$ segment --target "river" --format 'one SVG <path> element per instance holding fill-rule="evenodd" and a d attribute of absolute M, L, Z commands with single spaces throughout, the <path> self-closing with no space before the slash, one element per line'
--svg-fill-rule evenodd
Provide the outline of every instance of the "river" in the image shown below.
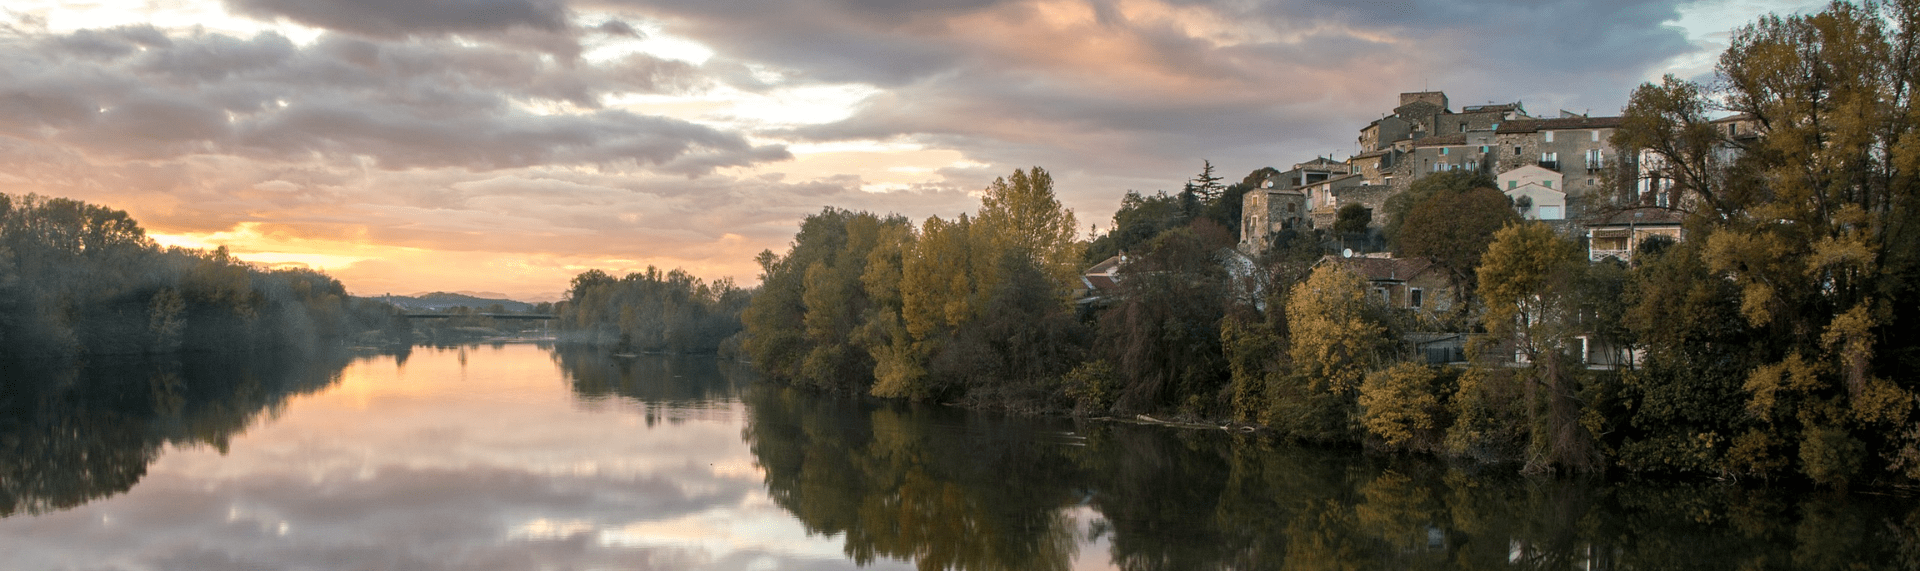
<path fill-rule="evenodd" d="M 617 356 L 527 343 L 415 349 L 406 354 L 203 358 L 188 362 L 91 362 L 85 368 L 0 367 L 0 569 L 287 569 L 1041 569 L 1888 569 L 1920 567 L 1920 506 L 1910 496 L 1788 491 L 1716 482 L 1605 482 L 1534 478 L 1426 459 L 1285 445 L 1225 432 L 1090 421 L 1015 418 L 939 407 L 830 398 L 761 384 L 746 367 L 705 357 Z"/>

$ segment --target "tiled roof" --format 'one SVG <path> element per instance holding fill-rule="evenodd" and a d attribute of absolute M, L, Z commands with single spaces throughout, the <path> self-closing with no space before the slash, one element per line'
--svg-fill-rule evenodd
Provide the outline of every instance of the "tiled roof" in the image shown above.
<path fill-rule="evenodd" d="M 1426 137 L 1415 140 L 1411 143 L 1415 147 L 1452 146 L 1463 146 L 1467 144 L 1465 133 L 1455 133 L 1454 134 L 1440 135 Z"/>
<path fill-rule="evenodd" d="M 1082 274 L 1091 275 L 1098 274 L 1105 275 L 1113 272 L 1120 264 L 1122 260 L 1120 256 L 1116 255 L 1110 257 L 1095 265 L 1086 269 Z"/>
<path fill-rule="evenodd" d="M 1682 221 L 1683 213 L 1672 209 L 1653 207 L 1641 207 L 1628 209 L 1610 214 L 1600 221 L 1589 224 L 1589 226 L 1618 226 L 1655 224 L 1666 225 L 1679 225 Z"/>
<path fill-rule="evenodd" d="M 1496 132 L 1501 134 L 1516 133 L 1526 133 L 1545 130 L 1612 128 L 1618 127 L 1622 122 L 1622 117 L 1570 117 L 1562 118 L 1527 120 L 1516 120 L 1502 123 Z"/>
<path fill-rule="evenodd" d="M 1350 178 L 1361 176 L 1360 174 L 1351 173 L 1332 177 L 1325 180 L 1311 183 L 1302 186 L 1302 188 L 1309 186 L 1314 186 L 1339 182 L 1344 181 Z"/>
<path fill-rule="evenodd" d="M 1329 256 L 1323 260 L 1344 265 L 1371 281 L 1404 281 L 1409 280 L 1435 267 L 1434 263 L 1429 258 L 1369 258 L 1365 257 L 1345 258 Z"/>
<path fill-rule="evenodd" d="M 1520 103 L 1495 104 L 1466 106 L 1462 106 L 1462 113 L 1479 113 L 1512 111 L 1520 109 Z"/>

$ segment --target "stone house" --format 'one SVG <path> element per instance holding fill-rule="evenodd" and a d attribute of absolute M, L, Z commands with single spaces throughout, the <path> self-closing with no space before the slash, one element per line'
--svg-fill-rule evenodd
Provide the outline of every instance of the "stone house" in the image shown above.
<path fill-rule="evenodd" d="M 1243 196 L 1240 250 L 1256 258 L 1269 246 L 1274 235 L 1285 230 L 1307 231 L 1312 227 L 1309 216 L 1309 206 L 1305 195 L 1297 189 L 1255 188 Z"/>
<path fill-rule="evenodd" d="M 1348 158 L 1346 162 L 1350 174 L 1359 174 L 1368 185 L 1389 186 L 1394 178 L 1392 169 L 1396 166 L 1395 160 L 1404 154 L 1392 148 L 1386 148 L 1359 153 Z"/>
<path fill-rule="evenodd" d="M 1621 117 L 1591 117 L 1575 115 L 1553 119 L 1521 120 L 1503 123 L 1495 132 L 1495 174 L 1531 165 L 1560 173 L 1564 178 L 1560 187 L 1555 189 L 1567 196 L 1569 218 L 1579 215 L 1581 201 L 1591 199 L 1607 200 L 1621 194 L 1622 188 L 1602 188 L 1608 181 L 1607 170 L 1621 164 L 1621 153 L 1611 146 L 1610 138 L 1621 122 Z"/>
<path fill-rule="evenodd" d="M 1312 160 L 1292 165 L 1291 169 L 1268 176 L 1258 187 L 1266 189 L 1287 190 L 1297 189 L 1303 186 L 1323 181 L 1336 176 L 1347 174 L 1350 169 L 1346 164 L 1326 157 L 1316 157 Z"/>
<path fill-rule="evenodd" d="M 1321 263 L 1347 267 L 1368 280 L 1372 295 L 1389 307 L 1431 314 L 1443 313 L 1451 309 L 1454 297 L 1452 283 L 1444 269 L 1426 258 L 1394 258 L 1389 255 L 1371 255 L 1351 257 L 1330 256 L 1322 257 Z"/>
<path fill-rule="evenodd" d="M 1396 175 L 1393 185 L 1397 189 L 1404 189 L 1414 181 L 1431 173 L 1462 171 L 1490 172 L 1493 166 L 1494 136 L 1492 131 L 1474 131 L 1470 132 L 1427 137 L 1406 143 L 1407 150 L 1394 170 Z"/>
<path fill-rule="evenodd" d="M 1350 203 L 1359 203 L 1376 212 L 1385 204 L 1386 188 L 1368 185 L 1362 176 L 1353 174 L 1344 174 L 1299 188 L 1310 209 L 1309 228 L 1331 228 L 1336 220 L 1338 209 Z M 1373 225 L 1378 226 L 1378 220 Z"/>

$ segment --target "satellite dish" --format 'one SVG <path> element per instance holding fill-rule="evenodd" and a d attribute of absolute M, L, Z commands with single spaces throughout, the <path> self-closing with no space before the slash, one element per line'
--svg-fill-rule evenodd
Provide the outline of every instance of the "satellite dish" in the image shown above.
<path fill-rule="evenodd" d="M 1343 257 L 1347 258 L 1351 258 L 1353 255 L 1353 251 L 1349 248 L 1347 249 L 1343 249 Z"/>

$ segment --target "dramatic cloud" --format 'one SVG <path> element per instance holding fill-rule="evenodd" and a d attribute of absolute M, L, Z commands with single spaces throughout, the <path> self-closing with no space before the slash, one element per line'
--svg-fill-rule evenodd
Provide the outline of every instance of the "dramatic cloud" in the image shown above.
<path fill-rule="evenodd" d="M 240 14 L 269 18 L 282 17 L 310 26 L 390 38 L 470 32 L 498 32 L 519 28 L 558 31 L 568 27 L 568 11 L 562 3 L 554 1 L 498 0 L 432 0 L 412 2 L 396 2 L 385 0 L 227 0 L 226 5 Z"/>
<path fill-rule="evenodd" d="M 1231 180 L 1258 168 L 1353 153 L 1357 128 L 1393 108 L 1401 91 L 1445 90 L 1456 105 L 1520 101 L 1534 114 L 1618 112 L 1632 86 L 1665 72 L 1697 74 L 1716 44 L 1696 28 L 1750 20 L 1762 9 L 1798 9 L 1792 1 L 1612 2 L 1065 0 L 878 1 L 618 0 L 231 0 L 153 8 L 148 22 L 85 26 L 106 12 L 51 0 L 28 0 L 0 36 L 0 190 L 67 195 L 123 207 L 178 244 L 227 244 L 258 261 L 325 263 L 354 289 L 506 289 L 518 295 L 558 290 L 581 266 L 684 266 L 706 277 L 753 278 L 752 252 L 782 249 L 801 218 L 828 205 L 924 217 L 972 210 L 970 193 L 1016 168 L 1039 165 L 1053 171 L 1063 199 L 1084 221 L 1103 224 L 1125 190 L 1174 190 L 1208 158 Z M 431 260 L 435 251 L 460 263 L 520 267 L 512 288 Z M 1757 12 L 1735 20 L 1725 10 Z"/>

